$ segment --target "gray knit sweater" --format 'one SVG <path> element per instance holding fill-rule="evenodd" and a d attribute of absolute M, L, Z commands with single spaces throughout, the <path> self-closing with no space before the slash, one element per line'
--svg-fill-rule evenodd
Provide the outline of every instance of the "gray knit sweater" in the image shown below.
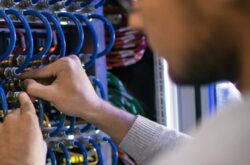
<path fill-rule="evenodd" d="M 181 133 L 169 129 L 145 118 L 138 116 L 132 127 L 119 146 L 142 165 L 146 164 L 159 165 L 250 165 L 250 97 L 246 97 L 244 101 L 232 105 L 226 108 L 215 118 L 202 125 L 198 133 L 194 135 L 194 139 L 189 141 L 190 137 Z M 183 144 L 184 141 L 188 141 L 187 143 Z"/>

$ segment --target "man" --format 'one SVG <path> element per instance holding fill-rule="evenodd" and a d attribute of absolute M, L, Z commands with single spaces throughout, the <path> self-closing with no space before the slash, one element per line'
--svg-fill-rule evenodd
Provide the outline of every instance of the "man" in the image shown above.
<path fill-rule="evenodd" d="M 110 135 L 123 149 L 141 164 L 163 165 L 167 164 L 176 165 L 188 164 L 193 165 L 223 164 L 232 165 L 250 165 L 250 128 L 249 123 L 250 119 L 250 96 L 246 93 L 250 88 L 250 32 L 249 27 L 250 21 L 250 2 L 246 0 L 162 0 L 155 1 L 149 0 L 138 0 L 136 12 L 142 17 L 141 25 L 146 33 L 153 48 L 168 61 L 170 77 L 178 84 L 201 84 L 221 80 L 227 80 L 236 81 L 244 96 L 244 100 L 229 107 L 215 119 L 203 125 L 198 133 L 192 140 L 187 136 L 159 125 L 140 116 L 137 117 L 120 110 L 99 99 L 92 87 L 76 55 L 64 58 L 42 69 L 30 71 L 19 76 L 26 81 L 27 94 L 51 101 L 59 110 L 69 115 L 80 117 L 94 124 L 99 128 Z M 25 152 L 33 149 L 37 152 L 37 147 L 42 146 L 42 138 L 36 138 L 35 141 L 25 142 L 28 148 L 17 148 Z M 31 131 L 17 138 L 25 140 L 26 137 L 40 137 L 40 131 Z M 37 164 L 42 163 L 46 154 L 38 151 L 36 155 L 30 154 L 30 161 L 35 156 L 40 157 L 39 161 L 30 163 Z M 56 79 L 49 85 L 41 84 L 35 80 L 51 78 Z M 1 144 L 1 153 L 5 153 L 4 149 L 8 148 L 9 143 Z M 38 123 L 36 118 L 32 115 L 32 122 Z M 29 99 L 25 96 L 22 100 L 29 103 Z M 6 120 L 3 126 L 8 124 Z M 20 108 L 25 110 L 25 106 Z M 185 141 L 191 141 L 184 144 Z"/>

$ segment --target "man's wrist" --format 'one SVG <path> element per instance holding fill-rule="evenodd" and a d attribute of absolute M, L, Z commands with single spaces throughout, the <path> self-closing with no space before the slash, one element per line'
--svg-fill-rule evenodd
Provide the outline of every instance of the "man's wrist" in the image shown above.
<path fill-rule="evenodd" d="M 84 111 L 84 106 L 80 106 L 81 110 L 80 113 L 81 111 L 80 118 L 81 118 L 87 121 L 88 122 L 92 123 L 96 121 L 96 119 L 100 114 L 102 111 L 103 107 L 105 107 L 107 103 L 108 105 L 109 103 L 101 99 L 98 99 L 93 105 L 92 107 L 85 110 Z"/>

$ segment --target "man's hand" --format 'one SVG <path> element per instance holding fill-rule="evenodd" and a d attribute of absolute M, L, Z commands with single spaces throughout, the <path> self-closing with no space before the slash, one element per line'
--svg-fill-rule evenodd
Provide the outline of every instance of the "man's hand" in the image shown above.
<path fill-rule="evenodd" d="M 26 79 L 24 82 L 27 92 L 32 96 L 38 97 L 51 102 L 57 109 L 63 112 L 68 115 L 76 116 L 84 119 L 88 122 L 90 122 L 94 124 L 103 131 L 110 135 L 117 144 L 119 144 L 135 120 L 134 116 L 124 111 L 122 111 L 99 98 L 94 89 L 88 77 L 83 69 L 80 61 L 77 56 L 70 56 L 61 59 L 45 67 L 46 68 L 32 70 L 29 72 L 23 73 L 19 78 Z M 47 83 L 49 79 L 50 83 Z"/>
<path fill-rule="evenodd" d="M 91 113 L 95 110 L 100 108 L 101 100 L 97 95 L 83 68 L 81 63 L 77 56 L 71 56 L 67 57 L 61 59 L 45 67 L 46 68 L 32 70 L 29 72 L 24 73 L 19 77 L 25 79 L 24 84 L 26 88 L 28 94 L 32 96 L 38 97 L 51 102 L 56 108 L 68 115 L 81 117 L 86 119 L 87 115 L 83 113 Z M 54 80 L 48 84 L 44 84 L 45 80 L 50 79 Z"/>
<path fill-rule="evenodd" d="M 22 108 L 15 110 L 8 115 L 0 126 L 0 156 L 1 164 L 6 165 L 35 165 L 33 164 L 40 165 L 44 165 L 46 160 L 46 156 L 47 148 L 46 144 L 43 140 L 42 134 L 39 126 L 38 119 L 36 115 L 35 109 L 30 99 L 26 93 L 21 93 L 19 96 L 19 100 Z"/>

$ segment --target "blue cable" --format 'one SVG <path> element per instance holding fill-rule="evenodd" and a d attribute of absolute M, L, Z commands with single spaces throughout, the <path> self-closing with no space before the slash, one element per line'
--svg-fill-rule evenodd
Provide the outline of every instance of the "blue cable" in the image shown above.
<path fill-rule="evenodd" d="M 67 117 L 63 114 L 61 114 L 59 118 L 59 122 L 56 129 L 51 133 L 50 132 L 50 137 L 54 137 L 60 134 L 60 133 L 63 129 L 66 118 Z"/>
<path fill-rule="evenodd" d="M 95 5 L 95 9 L 96 9 L 103 6 L 105 4 L 105 0 L 101 0 Z"/>
<path fill-rule="evenodd" d="M 67 129 L 65 133 L 67 134 L 65 135 L 69 135 L 73 133 L 74 133 L 74 129 L 76 120 L 76 117 L 70 117 L 70 125 L 68 131 Z"/>
<path fill-rule="evenodd" d="M 84 133 L 89 130 L 92 126 L 92 124 L 88 123 L 87 124 L 82 130 L 81 128 L 81 133 Z"/>
<path fill-rule="evenodd" d="M 90 80 L 99 88 L 101 97 L 102 99 L 107 101 L 108 99 L 108 98 L 103 85 L 100 80 L 99 80 L 94 76 L 89 76 Z"/>
<path fill-rule="evenodd" d="M 8 105 L 6 96 L 5 91 L 4 91 L 2 86 L 0 86 L 0 91 L 2 107 L 4 118 L 8 115 Z"/>
<path fill-rule="evenodd" d="M 80 3 L 80 7 L 83 8 L 91 4 L 94 0 L 85 0 L 85 1 Z"/>
<path fill-rule="evenodd" d="M 61 0 L 49 0 L 48 3 L 50 5 L 52 5 L 58 2 L 59 1 Z"/>
<path fill-rule="evenodd" d="M 118 150 L 115 144 L 111 139 L 107 137 L 103 137 L 103 140 L 108 142 L 109 143 L 111 147 L 113 152 L 112 161 L 112 165 L 117 165 L 118 161 Z"/>
<path fill-rule="evenodd" d="M 96 77 L 92 76 L 90 76 L 91 81 L 100 89 L 101 98 L 104 100 L 107 100 L 108 98 L 103 85 Z M 89 130 L 92 126 L 92 124 L 88 123 L 81 131 L 81 133 L 83 133 Z"/>
<path fill-rule="evenodd" d="M 71 3 L 75 0 L 66 0 L 65 5 L 66 7 L 70 5 L 71 5 Z"/>
<path fill-rule="evenodd" d="M 38 99 L 38 103 L 39 117 L 39 123 L 41 130 L 43 128 L 44 114 L 44 110 L 43 101 L 40 99 Z"/>
<path fill-rule="evenodd" d="M 62 143 L 60 143 L 59 146 L 61 150 L 62 150 L 64 155 L 66 159 L 66 165 L 71 165 L 70 159 L 70 155 L 68 150 L 64 144 Z"/>
<path fill-rule="evenodd" d="M 73 14 L 69 13 L 59 13 L 56 15 L 60 18 L 65 17 L 71 19 L 75 24 L 77 28 L 78 33 L 78 37 L 77 46 L 73 49 L 72 53 L 75 54 L 79 54 L 82 48 L 84 40 L 84 33 L 83 28 L 80 22 Z"/>
<path fill-rule="evenodd" d="M 6 12 L 6 14 L 14 15 L 16 17 L 20 20 L 24 27 L 25 31 L 25 33 L 27 41 L 27 46 L 26 57 L 24 63 L 15 71 L 17 75 L 18 74 L 25 70 L 25 68 L 29 65 L 32 58 L 34 48 L 32 32 L 28 22 L 27 20 L 19 11 L 11 9 L 8 9 L 4 12 Z"/>
<path fill-rule="evenodd" d="M 38 3 L 40 0 L 32 0 L 32 4 L 34 5 Z"/>
<path fill-rule="evenodd" d="M 75 145 L 80 148 L 81 151 L 83 155 L 84 159 L 83 165 L 88 165 L 88 153 L 85 146 L 81 143 L 79 141 L 75 141 L 74 144 Z"/>
<path fill-rule="evenodd" d="M 209 105 L 209 116 L 211 117 L 215 114 L 216 110 L 216 85 L 214 84 L 210 84 L 208 85 L 208 89 Z"/>
<path fill-rule="evenodd" d="M 66 42 L 64 33 L 59 21 L 50 13 L 48 12 L 42 12 L 43 15 L 50 21 L 54 24 L 56 29 L 59 36 L 59 40 L 61 48 L 60 51 L 60 58 L 64 57 L 66 53 Z"/>
<path fill-rule="evenodd" d="M 18 3 L 22 1 L 23 0 L 12 0 L 15 2 L 13 3 Z"/>
<path fill-rule="evenodd" d="M 86 138 L 88 143 L 92 144 L 95 149 L 96 149 L 98 156 L 99 160 L 98 165 L 104 165 L 103 157 L 100 146 L 98 144 L 96 141 L 89 137 L 87 138 Z"/>
<path fill-rule="evenodd" d="M 85 64 L 84 68 L 87 69 L 93 65 L 98 55 L 98 41 L 96 32 L 93 25 L 90 22 L 84 15 L 78 14 L 74 14 L 80 21 L 84 22 L 89 29 L 92 36 L 93 44 L 93 52 L 91 56 L 90 61 Z"/>
<path fill-rule="evenodd" d="M 55 154 L 51 148 L 48 148 L 47 155 L 51 160 L 51 165 L 57 165 L 57 162 Z"/>
<path fill-rule="evenodd" d="M 114 28 L 112 24 L 108 19 L 101 15 L 95 14 L 89 14 L 88 17 L 90 19 L 97 19 L 103 22 L 105 26 L 108 30 L 110 35 L 109 39 L 110 37 L 110 39 L 104 50 L 98 54 L 98 58 L 103 56 L 109 53 L 111 50 L 115 42 L 115 32 Z"/>
<path fill-rule="evenodd" d="M 27 10 L 22 13 L 25 15 L 32 15 L 38 17 L 44 24 L 47 31 L 46 35 L 47 39 L 46 43 L 42 51 L 38 52 L 37 54 L 32 57 L 32 61 L 34 60 L 41 59 L 42 56 L 48 52 L 51 46 L 52 42 L 52 29 L 49 22 L 46 18 L 46 17 L 42 15 L 42 14 L 37 11 L 33 10 Z"/>
<path fill-rule="evenodd" d="M 10 17 L 2 10 L 0 10 L 0 16 L 7 22 L 10 32 L 10 40 L 8 49 L 3 53 L 5 54 L 0 55 L 0 61 L 1 61 L 7 58 L 13 51 L 16 45 L 16 33 L 14 25 Z"/>

